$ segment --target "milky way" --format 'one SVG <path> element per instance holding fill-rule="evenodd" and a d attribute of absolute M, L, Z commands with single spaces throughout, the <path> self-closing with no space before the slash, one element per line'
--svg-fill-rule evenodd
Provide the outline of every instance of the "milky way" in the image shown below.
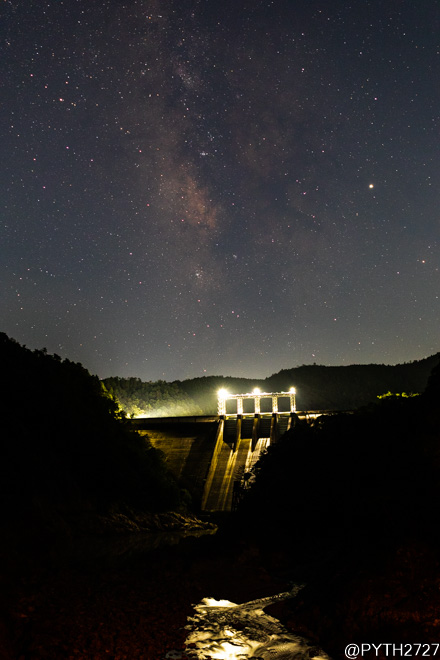
<path fill-rule="evenodd" d="M 440 12 L 436 2 L 318 1 L 112 0 L 50 0 L 34 3 L 2 2 L 0 77 L 1 91 L 0 126 L 3 157 L 0 164 L 1 330 L 31 348 L 41 348 L 83 363 L 92 373 L 169 380 L 214 374 L 260 377 L 301 364 L 395 363 L 423 358 L 440 350 L 439 200 Z"/>

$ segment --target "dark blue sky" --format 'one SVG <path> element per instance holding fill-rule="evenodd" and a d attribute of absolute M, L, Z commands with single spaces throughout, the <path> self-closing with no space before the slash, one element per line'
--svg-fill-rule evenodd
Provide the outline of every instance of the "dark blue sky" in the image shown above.
<path fill-rule="evenodd" d="M 41 348 L 83 363 L 92 373 L 169 380 L 215 374 L 261 377 L 300 364 L 396 363 L 425 357 L 440 350 L 439 200 L 440 12 L 438 2 L 395 0 L 349 1 L 135 0 L 48 0 L 31 3 L 9 0 L 1 4 L 0 134 L 3 156 L 0 163 L 0 306 L 1 330 L 31 348 Z"/>

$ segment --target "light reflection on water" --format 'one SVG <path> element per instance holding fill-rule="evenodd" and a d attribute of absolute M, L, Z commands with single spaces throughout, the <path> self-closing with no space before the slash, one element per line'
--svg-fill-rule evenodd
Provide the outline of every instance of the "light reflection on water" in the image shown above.
<path fill-rule="evenodd" d="M 277 619 L 265 613 L 264 608 L 274 603 L 294 597 L 302 587 L 297 586 L 291 591 L 237 605 L 229 601 L 206 598 L 194 607 L 196 613 L 188 619 L 186 644 L 187 650 L 179 657 L 197 660 L 236 660 L 250 658 L 257 660 L 312 660 L 329 660 L 329 656 L 302 637 L 288 632 Z M 169 655 L 169 659 L 178 658 L 178 655 Z"/>

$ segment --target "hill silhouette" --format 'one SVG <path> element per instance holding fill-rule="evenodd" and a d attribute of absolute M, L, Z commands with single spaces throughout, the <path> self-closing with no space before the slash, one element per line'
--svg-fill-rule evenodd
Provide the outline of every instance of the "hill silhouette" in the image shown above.
<path fill-rule="evenodd" d="M 224 387 L 232 393 L 250 392 L 257 386 L 264 392 L 287 391 L 294 386 L 297 391 L 297 410 L 353 410 L 375 401 L 377 397 L 387 392 L 398 393 L 419 393 L 425 390 L 431 371 L 439 362 L 440 353 L 421 360 L 392 366 L 381 364 L 339 366 L 305 365 L 280 371 L 264 379 L 249 379 L 217 376 L 213 376 L 190 379 L 178 382 L 179 388 L 185 392 L 205 414 L 213 414 L 217 408 L 217 390 Z"/>
<path fill-rule="evenodd" d="M 3 491 L 0 506 L 2 520 L 17 530 L 59 530 L 68 519 L 83 514 L 104 513 L 128 507 L 144 511 L 169 510 L 179 505 L 179 489 L 167 471 L 161 454 L 131 429 L 115 402 L 106 392 L 98 378 L 90 375 L 82 365 L 50 355 L 44 350 L 30 351 L 2 333 L 0 337 L 0 359 L 2 366 L 2 405 L 4 411 L 0 444 L 1 486 Z"/>
<path fill-rule="evenodd" d="M 223 387 L 232 393 L 246 393 L 258 386 L 262 392 L 287 391 L 294 386 L 297 391 L 297 410 L 354 410 L 373 402 L 384 393 L 420 393 L 424 391 L 430 374 L 439 361 L 440 352 L 424 359 L 396 365 L 375 364 L 342 366 L 304 365 L 282 370 L 264 379 L 254 379 L 217 375 L 200 377 L 179 381 L 167 382 L 162 380 L 145 382 L 138 378 L 111 377 L 103 380 L 104 385 L 118 400 L 126 413 L 133 416 L 185 416 L 217 413 L 217 391 Z"/>

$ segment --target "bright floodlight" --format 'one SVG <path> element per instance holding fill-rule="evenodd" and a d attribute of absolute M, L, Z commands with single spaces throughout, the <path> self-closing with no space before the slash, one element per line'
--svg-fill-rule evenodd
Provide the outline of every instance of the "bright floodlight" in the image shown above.
<path fill-rule="evenodd" d="M 296 393 L 296 389 L 295 387 L 291 387 L 289 391 L 294 394 Z"/>
<path fill-rule="evenodd" d="M 223 388 L 218 391 L 218 397 L 221 399 L 227 398 L 226 397 L 228 393 L 226 389 Z"/>
<path fill-rule="evenodd" d="M 253 394 L 257 394 L 257 395 L 261 393 L 261 392 L 260 388 L 257 387 L 253 389 Z"/>

